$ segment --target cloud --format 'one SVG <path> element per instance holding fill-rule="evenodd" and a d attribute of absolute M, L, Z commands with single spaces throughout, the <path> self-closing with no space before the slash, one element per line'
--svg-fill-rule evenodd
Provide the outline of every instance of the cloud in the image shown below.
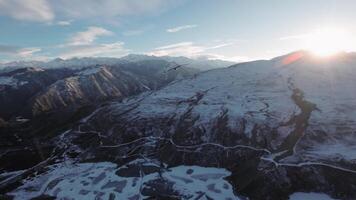
<path fill-rule="evenodd" d="M 177 43 L 163 46 L 155 48 L 154 50 L 147 54 L 158 56 L 177 56 L 194 57 L 206 54 L 208 54 L 208 51 L 216 49 L 221 48 L 235 44 L 231 42 L 227 43 L 222 43 L 211 45 L 213 44 L 207 45 L 199 45 L 192 42 L 180 42 L 182 43 Z"/>
<path fill-rule="evenodd" d="M 182 42 L 163 46 L 155 48 L 152 52 L 145 53 L 149 55 L 160 56 L 182 56 L 191 58 L 195 58 L 197 59 L 202 58 L 210 60 L 223 60 L 235 62 L 242 62 L 250 60 L 250 58 L 245 56 L 230 56 L 222 55 L 218 53 L 214 52 L 214 50 L 230 46 L 235 45 L 243 40 L 234 40 L 228 39 L 230 40 L 218 40 L 213 42 L 209 44 L 201 45 L 189 41 L 187 42 Z"/>
<path fill-rule="evenodd" d="M 57 0 L 52 3 L 55 7 L 58 12 L 70 17 L 75 18 L 98 18 L 96 17 L 105 18 L 109 18 L 118 16 L 133 15 L 137 15 L 149 13 L 155 13 L 177 4 L 180 1 L 174 0 L 99 0 Z"/>
<path fill-rule="evenodd" d="M 7 55 L 17 58 L 27 58 L 33 56 L 33 54 L 34 54 L 41 51 L 41 49 L 39 48 L 33 47 L 27 48 L 23 48 L 15 46 L 7 45 L 0 45 L 0 54 Z"/>
<path fill-rule="evenodd" d="M 157 56 L 192 56 L 196 55 L 205 51 L 205 48 L 201 46 L 195 45 L 194 43 L 190 42 L 183 42 L 179 43 L 163 46 L 155 48 L 154 51 L 150 52 L 149 54 Z"/>
<path fill-rule="evenodd" d="M 307 34 L 300 34 L 285 36 L 278 39 L 281 40 L 293 40 L 298 39 L 296 40 L 303 39 L 310 37 L 311 34 L 309 33 Z"/>
<path fill-rule="evenodd" d="M 0 0 L 0 15 L 4 15 L 18 20 L 25 21 L 43 22 L 50 23 L 58 16 L 67 18 L 82 19 L 90 18 L 92 19 L 105 18 L 112 21 L 117 20 L 117 16 L 137 15 L 153 13 L 155 14 L 166 10 L 174 6 L 182 3 L 182 1 L 174 0 L 119 0 L 41 0 Z M 67 25 L 69 23 L 61 23 Z"/>
<path fill-rule="evenodd" d="M 23 48 L 18 51 L 18 55 L 23 58 L 27 58 L 33 56 L 33 54 L 41 51 L 41 48 L 36 48 L 32 47 L 34 48 Z"/>
<path fill-rule="evenodd" d="M 209 60 L 222 60 L 234 62 L 246 62 L 252 60 L 249 57 L 245 56 L 232 56 L 230 57 L 225 55 L 217 54 L 208 54 L 204 55 L 205 58 Z"/>
<path fill-rule="evenodd" d="M 71 22 L 71 20 L 67 21 L 59 21 L 58 20 L 57 25 L 63 26 L 67 26 L 71 25 L 72 20 Z"/>
<path fill-rule="evenodd" d="M 94 41 L 100 36 L 108 36 L 113 35 L 113 32 L 110 31 L 101 27 L 99 27 L 91 26 L 85 31 L 74 34 L 67 45 L 75 46 L 78 45 L 86 45 L 90 44 Z"/>
<path fill-rule="evenodd" d="M 92 26 L 87 28 L 87 30 L 80 32 L 75 33 L 72 37 L 68 40 L 69 42 L 63 45 L 59 45 L 59 53 L 58 57 L 66 59 L 74 57 L 90 57 L 92 56 L 97 57 L 101 56 L 106 57 L 120 57 L 124 55 L 128 54 L 129 50 L 124 47 L 124 42 L 102 43 L 95 43 L 95 41 L 98 37 L 105 36 L 109 36 L 115 34 L 108 30 L 101 27 L 96 27 Z"/>
<path fill-rule="evenodd" d="M 11 17 L 18 20 L 28 21 L 43 22 L 49 22 L 53 20 L 55 16 L 54 12 L 50 6 L 50 5 L 47 0 L 0 0 L 0 15 L 3 15 Z"/>
<path fill-rule="evenodd" d="M 184 26 L 180 26 L 172 28 L 166 30 L 167 32 L 172 33 L 178 32 L 186 29 L 189 29 L 197 27 L 197 25 L 182 25 Z"/>
<path fill-rule="evenodd" d="M 90 56 L 99 57 L 101 56 L 106 57 L 120 57 L 126 55 L 130 52 L 129 50 L 124 48 L 124 43 L 122 42 L 114 42 L 116 43 L 98 44 L 82 45 L 72 46 L 65 49 L 59 56 L 60 57 L 64 59 L 66 59 L 74 57 L 92 57 Z"/>

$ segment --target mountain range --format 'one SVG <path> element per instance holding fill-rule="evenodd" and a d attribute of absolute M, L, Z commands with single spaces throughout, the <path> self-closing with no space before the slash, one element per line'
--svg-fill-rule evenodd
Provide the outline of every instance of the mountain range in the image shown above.
<path fill-rule="evenodd" d="M 195 74 L 203 69 L 218 68 L 230 65 L 230 62 L 216 60 L 211 62 L 206 60 L 195 60 L 183 57 L 160 57 L 141 55 L 129 55 L 118 59 L 114 58 L 75 58 L 67 60 L 57 59 L 47 62 L 39 62 L 33 61 L 8 63 L 3 65 L 2 74 L 0 70 L 0 118 L 4 118 L 8 119 L 21 115 L 28 117 L 43 112 L 47 112 L 70 107 L 76 108 L 91 103 L 95 103 L 102 102 L 111 98 L 121 97 L 125 97 L 148 90 L 157 89 L 177 79 L 185 78 Z"/>
<path fill-rule="evenodd" d="M 1 142 L 0 157 L 0 190 L 4 197 L 18 199 L 35 198 L 140 199 L 291 199 L 301 192 L 321 193 L 326 196 L 337 199 L 356 199 L 356 192 L 356 95 L 356 56 L 351 53 L 341 53 L 333 56 L 322 58 L 305 51 L 298 51 L 269 60 L 261 60 L 224 66 L 216 63 L 182 66 L 193 62 L 184 58 L 175 59 L 146 57 L 131 55 L 116 61 L 104 63 L 69 65 L 58 67 L 26 68 L 3 72 L 0 76 L 2 113 L 6 113 L 0 123 Z M 179 68 L 172 68 L 172 62 L 178 64 Z"/>
<path fill-rule="evenodd" d="M 202 58 L 193 59 L 185 57 L 157 56 L 152 56 L 141 54 L 130 54 L 121 58 L 105 57 L 90 57 L 66 59 L 57 58 L 53 60 L 47 61 L 16 61 L 4 63 L 0 63 L 0 70 L 6 71 L 9 70 L 11 71 L 15 68 L 31 67 L 52 68 L 80 68 L 99 65 L 115 65 L 124 63 L 141 61 L 150 60 L 165 60 L 165 61 L 201 70 L 207 70 L 217 68 L 226 67 L 234 64 L 233 62 L 215 59 L 210 61 L 208 58 L 200 57 Z"/>

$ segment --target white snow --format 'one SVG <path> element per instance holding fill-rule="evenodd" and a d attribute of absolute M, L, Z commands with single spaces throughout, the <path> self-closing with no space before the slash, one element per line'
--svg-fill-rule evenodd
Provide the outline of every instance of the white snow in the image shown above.
<path fill-rule="evenodd" d="M 17 82 L 16 79 L 15 79 L 12 77 L 0 77 L 0 85 L 8 85 L 12 86 L 16 85 Z"/>
<path fill-rule="evenodd" d="M 121 177 L 115 174 L 118 168 L 117 164 L 106 162 L 99 163 L 83 163 L 79 164 L 67 163 L 58 164 L 51 166 L 49 171 L 34 178 L 24 181 L 24 185 L 8 194 L 14 195 L 16 200 L 32 198 L 42 194 L 46 194 L 55 196 L 59 199 L 95 199 L 100 196 L 103 199 L 109 199 L 110 194 L 115 195 L 117 199 L 127 199 L 136 197 L 142 199 L 143 197 L 140 193 L 140 188 L 150 181 L 159 179 L 159 175 L 157 172 L 144 175 L 143 173 L 141 177 Z M 179 166 L 171 168 L 162 172 L 162 177 L 166 180 L 173 183 L 174 190 L 179 192 L 180 195 L 188 195 L 193 197 L 193 199 L 199 196 L 200 192 L 204 192 L 208 196 L 214 199 L 238 199 L 233 193 L 232 187 L 224 178 L 232 174 L 225 169 L 198 167 L 200 166 Z M 152 163 L 142 163 L 142 167 L 152 165 Z M 135 162 L 142 162 L 141 159 Z"/>
<path fill-rule="evenodd" d="M 320 193 L 307 193 L 301 192 L 297 192 L 290 195 L 289 200 L 337 200 L 332 198 L 326 194 Z"/>
<path fill-rule="evenodd" d="M 313 156 L 319 158 L 326 158 L 324 159 L 331 158 L 342 158 L 351 161 L 353 160 L 356 161 L 356 146 L 354 145 L 347 144 L 343 143 L 335 143 L 333 144 L 326 143 L 322 144 L 316 145 L 305 153 L 309 156 Z"/>
<path fill-rule="evenodd" d="M 9 76 L 0 76 L 0 85 L 7 85 L 12 87 L 16 87 L 27 84 L 29 82 L 25 81 L 20 81 L 17 79 L 13 77 Z"/>
<path fill-rule="evenodd" d="M 76 74 L 78 75 L 91 75 L 99 72 L 103 69 L 101 67 L 97 67 L 95 68 L 89 68 L 81 71 Z"/>
<path fill-rule="evenodd" d="M 190 105 L 197 101 L 192 110 L 192 116 L 197 116 L 200 118 L 195 122 L 194 126 L 201 127 L 208 131 L 206 134 L 207 143 L 209 138 L 209 132 L 215 124 L 212 120 L 223 114 L 227 109 L 228 121 L 228 126 L 233 129 L 241 128 L 241 119 L 245 118 L 247 122 L 247 128 L 245 134 L 251 137 L 251 132 L 255 124 L 267 124 L 273 127 L 281 123 L 281 119 L 287 121 L 296 109 L 294 103 L 290 98 L 291 92 L 288 88 L 285 78 L 277 73 L 275 68 L 270 66 L 270 62 L 255 62 L 249 64 L 223 69 L 209 71 L 201 74 L 194 78 L 179 81 L 151 94 L 140 101 L 145 94 L 121 104 L 114 104 L 111 109 L 114 114 L 123 110 L 139 101 L 138 107 L 124 117 L 135 118 L 169 117 L 176 113 L 177 119 L 187 111 Z M 197 103 L 199 96 L 203 97 Z M 293 129 L 286 128 L 285 131 L 289 131 Z M 289 135 L 286 132 L 283 136 Z"/>
<path fill-rule="evenodd" d="M 111 108 L 113 114 L 120 113 L 133 105 L 138 105 L 135 109 L 125 115 L 126 120 L 142 118 L 142 119 L 172 117 L 175 113 L 177 121 L 192 105 L 191 116 L 199 118 L 191 129 L 203 127 L 206 132 L 203 139 L 209 142 L 209 135 L 216 118 L 226 111 L 228 118 L 228 127 L 235 131 L 242 127 L 241 118 L 246 120 L 244 133 L 250 137 L 254 126 L 258 125 L 272 127 L 278 127 L 276 136 L 271 142 L 273 148 L 278 147 L 281 143 L 294 129 L 294 124 L 283 125 L 295 115 L 300 114 L 301 110 L 291 98 L 294 87 L 303 91 L 305 100 L 316 105 L 317 109 L 312 112 L 305 135 L 299 141 L 295 149 L 295 154 L 303 154 L 303 158 L 309 158 L 313 157 L 313 161 L 317 162 L 329 156 L 334 157 L 340 155 L 347 160 L 355 160 L 355 155 L 356 137 L 355 133 L 356 125 L 356 60 L 337 58 L 333 60 L 319 61 L 307 56 L 301 60 L 287 65 L 280 62 L 288 58 L 279 58 L 269 61 L 258 61 L 240 64 L 232 67 L 204 72 L 192 78 L 176 82 L 160 90 L 147 95 L 147 93 L 131 99 L 122 103 L 113 104 Z M 309 136 L 314 135 L 314 138 L 322 137 L 322 141 L 311 140 Z M 203 97 L 198 103 L 197 101 L 199 94 Z M 325 132 L 326 136 L 321 134 L 321 131 Z"/>

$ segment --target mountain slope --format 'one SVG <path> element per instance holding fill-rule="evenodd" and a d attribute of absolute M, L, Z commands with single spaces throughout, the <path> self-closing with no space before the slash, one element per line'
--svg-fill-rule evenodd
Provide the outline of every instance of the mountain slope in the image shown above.
<path fill-rule="evenodd" d="M 209 71 L 192 78 L 172 84 L 156 92 L 146 93 L 122 103 L 114 103 L 98 110 L 80 126 L 79 132 L 75 130 L 71 133 L 82 140 L 88 131 L 99 132 L 101 136 L 94 143 L 86 143 L 84 148 L 92 153 L 83 155 L 84 160 L 93 156 L 115 161 L 118 155 L 124 156 L 130 149 L 131 144 L 139 144 L 143 147 L 135 150 L 144 155 L 152 151 L 156 153 L 154 157 L 172 165 L 188 164 L 217 167 L 224 166 L 233 172 L 230 180 L 235 186 L 235 190 L 254 199 L 286 197 L 293 191 L 323 191 L 340 198 L 352 199 L 356 195 L 353 191 L 356 186 L 353 181 L 356 176 L 355 158 L 353 153 L 356 140 L 354 133 L 356 126 L 355 107 L 356 60 L 347 54 L 324 60 L 315 57 L 305 52 L 297 52 L 268 61 L 258 61 L 240 64 L 224 69 Z M 152 143 L 165 146 L 165 151 L 153 151 L 148 145 Z M 344 177 L 342 184 L 334 176 Z M 304 180 L 302 182 L 292 174 L 297 174 Z M 212 160 L 209 155 L 214 155 L 217 160 Z M 102 153 L 108 151 L 112 154 Z M 304 181 L 309 185 L 303 185 Z"/>
<path fill-rule="evenodd" d="M 73 70 L 65 69 L 58 69 L 44 70 L 40 68 L 33 68 L 24 68 L 15 70 L 5 73 L 0 73 L 0 117 L 5 119 L 9 119 L 10 117 L 20 115 L 25 108 L 27 104 L 27 102 L 31 97 L 47 87 L 58 80 L 68 77 L 74 74 Z"/>
<path fill-rule="evenodd" d="M 88 68 L 80 71 L 74 75 L 59 81 L 51 85 L 40 93 L 34 96 L 31 102 L 30 106 L 34 115 L 39 114 L 43 112 L 63 109 L 65 108 L 76 107 L 89 104 L 95 104 L 114 98 L 122 98 L 137 94 L 145 91 L 157 89 L 175 80 L 191 76 L 198 71 L 184 67 L 180 69 L 168 71 L 170 65 L 168 62 L 160 60 L 156 60 L 154 61 L 143 61 L 132 63 L 121 64 L 116 66 L 105 66 Z"/>
<path fill-rule="evenodd" d="M 173 81 L 191 76 L 199 71 L 186 67 L 181 67 L 171 71 L 171 63 L 163 60 L 144 60 L 146 61 L 128 62 L 116 65 L 97 65 L 81 69 L 61 68 L 52 69 L 42 68 L 27 68 L 19 69 L 8 72 L 0 73 L 0 89 L 2 92 L 0 95 L 0 117 L 7 119 L 20 115 L 24 115 L 27 117 L 51 111 L 59 111 L 66 108 L 71 109 L 75 109 L 81 106 L 89 104 L 96 104 L 114 98 L 121 98 L 140 93 L 144 91 L 157 89 Z"/>
<path fill-rule="evenodd" d="M 254 199 L 288 199 L 294 192 L 309 192 L 326 193 L 330 196 L 339 199 L 356 199 L 356 177 L 355 148 L 356 144 L 355 90 L 356 80 L 356 58 L 351 54 L 341 54 L 330 58 L 320 59 L 306 52 L 297 52 L 277 58 L 244 63 L 225 68 L 204 72 L 192 77 L 174 82 L 156 91 L 149 91 L 133 97 L 103 105 L 54 140 L 58 149 L 65 153 L 51 155 L 56 158 L 73 162 L 77 161 L 94 163 L 109 162 L 119 163 L 118 167 L 113 168 L 118 176 L 136 177 L 142 184 L 139 190 L 134 190 L 132 194 L 140 198 L 174 199 L 186 195 L 196 198 L 224 199 L 223 182 L 211 182 L 210 178 L 217 180 L 222 177 L 215 174 L 199 173 L 199 179 L 210 183 L 204 188 L 200 188 L 194 191 L 179 187 L 179 183 L 189 184 L 192 176 L 187 172 L 179 175 L 175 174 L 176 167 L 194 166 L 211 167 L 214 172 L 224 168 L 229 172 L 227 189 L 233 188 L 235 200 L 241 195 Z M 59 185 L 44 194 L 66 198 L 74 187 L 64 181 L 68 173 L 54 175 L 50 180 L 58 180 Z M 40 182 L 49 174 L 45 174 L 25 183 L 18 191 L 13 191 L 11 195 L 22 196 L 29 188 L 40 191 L 48 186 L 49 182 Z M 62 168 L 58 166 L 51 166 L 52 170 L 62 172 Z M 66 170 L 77 169 L 73 166 L 66 166 Z M 80 174 L 73 178 L 83 178 Z M 109 195 L 110 191 L 105 191 L 105 195 Z M 89 191 L 88 196 L 94 191 Z M 123 173 L 121 167 L 125 168 Z"/>

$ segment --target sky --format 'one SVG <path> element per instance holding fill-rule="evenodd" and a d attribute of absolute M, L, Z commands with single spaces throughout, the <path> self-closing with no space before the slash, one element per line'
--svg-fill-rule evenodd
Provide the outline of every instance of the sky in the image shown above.
<path fill-rule="evenodd" d="M 356 32 L 356 1 L 352 0 L 0 0 L 0 62 L 6 62 L 18 60 L 49 60 L 59 57 L 65 59 L 76 57 L 120 57 L 131 53 L 161 56 L 184 56 L 196 58 L 201 57 L 212 59 L 221 59 L 239 62 L 248 60 L 267 59 L 294 51 L 311 47 L 324 49 L 331 44 L 345 51 L 354 51 L 355 41 L 353 37 Z M 323 37 L 325 32 L 336 32 L 330 37 Z M 315 43 L 317 38 L 325 38 Z M 324 34 L 317 34 L 321 29 Z"/>

